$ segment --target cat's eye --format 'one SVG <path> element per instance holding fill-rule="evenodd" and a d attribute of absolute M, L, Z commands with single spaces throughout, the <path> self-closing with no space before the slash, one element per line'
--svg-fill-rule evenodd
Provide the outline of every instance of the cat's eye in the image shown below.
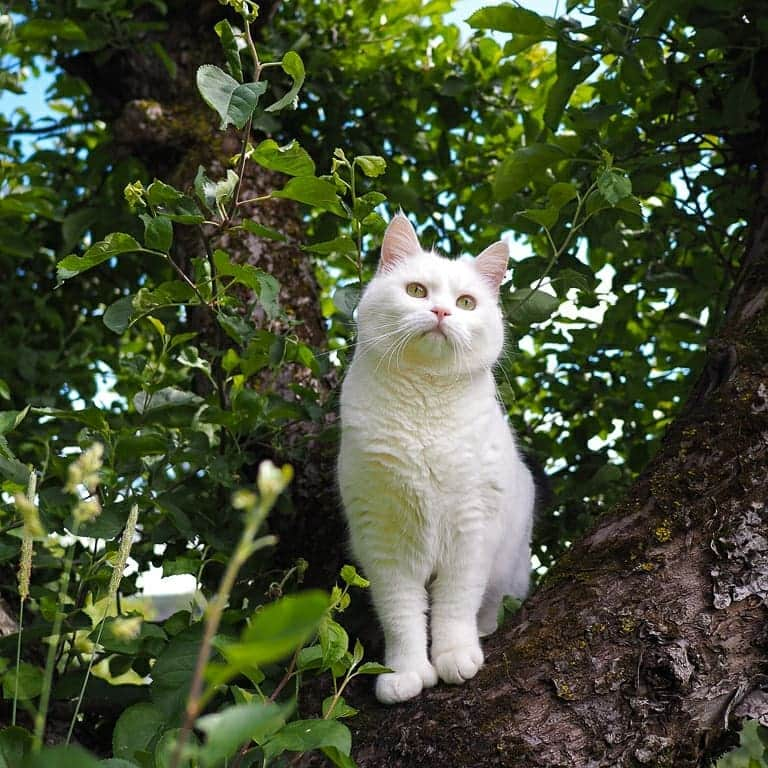
<path fill-rule="evenodd" d="M 456 306 L 464 310 L 474 310 L 476 307 L 476 300 L 471 296 L 466 294 L 459 297 L 456 302 Z"/>
<path fill-rule="evenodd" d="M 425 298 L 427 294 L 427 290 L 424 285 L 416 282 L 411 282 L 406 287 L 406 291 L 409 296 L 416 298 Z"/>

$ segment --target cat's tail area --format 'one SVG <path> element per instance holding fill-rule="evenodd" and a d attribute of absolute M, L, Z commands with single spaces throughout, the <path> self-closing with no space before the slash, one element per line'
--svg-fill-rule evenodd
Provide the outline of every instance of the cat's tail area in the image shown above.
<path fill-rule="evenodd" d="M 546 473 L 542 464 L 537 457 L 530 453 L 520 450 L 521 459 L 531 474 L 534 484 L 535 491 L 533 511 L 534 525 L 535 526 L 541 514 L 548 509 L 554 504 L 555 498 L 550 479 Z"/>

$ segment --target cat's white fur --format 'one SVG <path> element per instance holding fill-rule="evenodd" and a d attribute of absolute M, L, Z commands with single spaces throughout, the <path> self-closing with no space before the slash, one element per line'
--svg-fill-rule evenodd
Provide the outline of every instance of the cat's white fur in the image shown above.
<path fill-rule="evenodd" d="M 461 683 L 473 677 L 484 661 L 478 637 L 494 631 L 503 594 L 524 597 L 528 591 L 534 485 L 497 398 L 492 369 L 503 347 L 503 325 L 497 293 L 506 270 L 509 252 L 504 242 L 493 244 L 474 261 L 451 260 L 423 251 L 407 218 L 399 213 L 386 230 L 378 272 L 365 290 L 358 309 L 359 343 L 341 392 L 342 437 L 339 464 L 339 482 L 349 526 L 352 550 L 371 582 L 372 598 L 385 634 L 385 664 L 395 671 L 378 676 L 375 694 L 385 704 L 407 700 L 438 681 Z M 424 299 L 407 294 L 408 284 L 419 283 L 428 290 Z M 455 302 L 464 294 L 475 298 L 476 309 L 461 309 Z M 430 615 L 431 652 L 428 656 L 427 610 Z"/>

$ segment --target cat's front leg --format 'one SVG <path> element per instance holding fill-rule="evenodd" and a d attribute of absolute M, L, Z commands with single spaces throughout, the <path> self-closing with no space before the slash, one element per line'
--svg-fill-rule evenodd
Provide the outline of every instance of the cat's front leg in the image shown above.
<path fill-rule="evenodd" d="M 476 565 L 459 567 L 453 566 L 439 571 L 431 589 L 432 596 L 431 625 L 432 636 L 431 659 L 441 680 L 453 684 L 459 684 L 474 677 L 482 665 L 484 658 L 479 639 L 477 617 L 487 578 L 484 569 L 480 572 Z"/>
<path fill-rule="evenodd" d="M 383 703 L 389 704 L 404 701 L 418 695 L 424 687 L 433 687 L 437 681 L 437 674 L 427 655 L 427 629 L 426 622 L 427 594 L 423 581 L 396 573 L 383 573 L 370 573 L 372 596 L 385 636 L 385 665 L 394 671 L 378 676 L 376 684 L 376 696 Z"/>

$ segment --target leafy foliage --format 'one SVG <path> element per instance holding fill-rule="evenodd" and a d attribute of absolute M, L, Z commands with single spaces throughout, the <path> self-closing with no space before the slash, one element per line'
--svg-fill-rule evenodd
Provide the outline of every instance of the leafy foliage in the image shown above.
<path fill-rule="evenodd" d="M 12 4 L 0 23 L 4 57 L 0 89 L 23 90 L 26 72 L 62 62 L 48 96 L 58 118 L 40 123 L 22 109 L 0 116 L 3 168 L 0 214 L 0 282 L 0 390 L 1 562 L 9 575 L 23 551 L 34 551 L 22 633 L 1 642 L 3 695 L 38 734 L 13 726 L 0 733 L 0 763 L 16 764 L 40 747 L 48 694 L 94 715 L 105 691 L 123 714 L 111 728 L 112 766 L 215 765 L 238 752 L 250 760 L 280 761 L 282 753 L 319 749 L 336 765 L 351 766 L 349 731 L 341 720 L 355 714 L 342 695 L 352 677 L 384 671 L 351 642 L 337 615 L 366 580 L 348 566 L 330 597 L 312 591 L 284 597 L 302 581 L 301 561 L 279 576 L 263 600 L 270 548 L 258 516 L 279 499 L 277 476 L 262 475 L 258 494 L 250 488 L 256 467 L 298 423 L 312 422 L 323 440 L 335 439 L 326 421 L 334 402 L 294 380 L 289 393 L 262 385 L 299 365 L 318 380 L 346 359 L 355 304 L 374 267 L 386 200 L 416 217 L 422 238 L 449 253 L 477 252 L 508 231 L 515 240 L 511 275 L 502 297 L 510 324 L 508 353 L 499 370 L 499 386 L 524 446 L 546 464 L 558 500 L 537 531 L 536 554 L 543 572 L 645 466 L 685 393 L 685 380 L 701 365 L 703 345 L 719 321 L 741 252 L 755 178 L 752 160 L 760 137 L 757 65 L 768 35 L 750 3 L 567 3 L 568 15 L 554 20 L 510 4 L 480 10 L 468 20 L 475 33 L 467 42 L 443 19 L 449 0 L 284 4 L 255 42 L 256 6 L 248 0 L 230 0 L 210 33 L 221 42 L 220 62 L 198 61 L 186 81 L 168 47 L 183 18 L 164 2 L 65 2 Z M 160 179 L 131 153 L 113 151 L 114 119 L 77 74 L 79 56 L 98 55 L 106 61 L 123 52 L 155 63 L 174 88 L 198 87 L 200 104 L 242 144 L 238 155 L 192 164 L 188 179 Z M 284 199 L 305 205 L 306 253 L 316 267 L 329 347 L 320 351 L 299 340 L 273 274 L 240 259 L 222 240 L 246 233 L 270 244 L 290 242 L 290 233 L 242 217 L 244 207 Z M 136 595 L 137 571 L 123 575 L 127 546 L 141 573 L 151 565 L 192 577 L 209 622 L 217 597 L 225 594 L 208 647 L 196 604 L 156 621 Z M 330 677 L 334 691 L 315 713 L 296 712 L 294 685 L 319 673 Z M 279 186 L 245 199 L 241 190 L 245 161 L 285 175 Z M 93 444 L 104 446 L 99 468 L 85 475 L 81 460 Z M 41 765 L 72 764 L 73 751 L 40 751 Z M 205 674 L 185 716 L 186 692 L 205 661 Z M 52 651 L 49 665 L 31 649 L 45 638 Z M 186 253 L 190 238 L 206 244 L 203 257 Z M 238 574 L 227 587 L 234 552 Z M 31 151 L 19 136 L 36 135 Z M 77 765 L 98 764 L 83 754 Z"/>

